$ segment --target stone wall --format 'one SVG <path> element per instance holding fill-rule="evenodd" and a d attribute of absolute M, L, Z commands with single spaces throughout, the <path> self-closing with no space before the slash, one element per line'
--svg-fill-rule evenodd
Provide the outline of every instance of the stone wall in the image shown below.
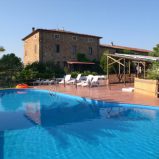
<path fill-rule="evenodd" d="M 77 55 L 78 53 L 82 53 L 85 54 L 88 59 L 92 60 L 94 59 L 99 60 L 99 39 L 95 37 L 91 37 L 73 34 L 48 32 L 40 32 L 40 61 L 45 62 L 51 61 L 52 62 L 56 63 L 60 63 L 61 66 L 63 66 L 64 62 L 73 60 L 77 60 Z M 56 45 L 59 45 L 60 49 L 59 52 L 56 52 Z M 89 53 L 89 47 L 92 48 L 92 54 Z M 55 38 L 55 36 L 59 37 L 60 38 Z"/>
<path fill-rule="evenodd" d="M 48 30 L 50 31 L 44 30 L 39 30 L 35 31 L 35 29 L 24 41 L 24 64 L 32 63 L 36 61 L 44 62 L 53 62 L 62 66 L 63 67 L 65 62 L 69 61 L 73 61 L 77 60 L 77 54 L 79 53 L 83 53 L 89 60 L 93 60 L 95 59 L 100 62 L 100 59 L 104 51 L 107 50 L 112 54 L 118 52 L 116 53 L 120 53 L 125 49 L 119 49 L 106 46 L 102 45 L 100 45 L 100 38 L 99 38 L 95 36 L 91 36 L 83 34 L 78 34 L 69 32 L 61 31 L 56 31 Z M 133 52 L 136 54 L 141 54 L 141 52 Z M 56 52 L 58 48 L 59 52 Z"/>
<path fill-rule="evenodd" d="M 113 48 L 113 45 L 112 47 L 108 47 L 103 45 L 100 45 L 100 50 L 99 54 L 101 54 L 98 56 L 102 57 L 101 56 L 105 50 L 108 50 L 110 54 L 119 53 L 125 53 L 123 52 L 127 50 L 125 49 Z M 130 51 L 131 54 L 140 55 L 148 55 L 148 52 L 134 51 Z M 127 51 L 129 52 L 128 48 Z"/>
<path fill-rule="evenodd" d="M 100 46 L 99 57 L 101 57 L 105 51 L 107 51 L 111 54 L 112 54 L 116 53 L 116 49 L 106 47 Z"/>
<path fill-rule="evenodd" d="M 24 65 L 26 65 L 30 63 L 32 63 L 36 61 L 39 61 L 39 33 L 37 33 L 32 36 L 28 38 L 24 41 Z"/>

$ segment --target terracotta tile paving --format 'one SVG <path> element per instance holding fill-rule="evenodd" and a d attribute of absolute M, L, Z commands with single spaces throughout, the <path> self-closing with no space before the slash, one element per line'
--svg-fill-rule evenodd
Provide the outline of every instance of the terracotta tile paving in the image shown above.
<path fill-rule="evenodd" d="M 122 84 L 115 84 L 111 85 L 110 89 L 106 86 L 96 87 L 90 88 L 86 87 L 82 87 L 78 86 L 77 88 L 73 85 L 66 85 L 66 87 L 65 88 L 63 84 L 59 85 L 58 84 L 54 85 L 36 86 L 34 88 L 42 89 L 51 90 L 58 92 L 74 95 L 79 96 L 85 97 L 98 100 L 111 101 L 119 102 L 122 103 L 126 103 L 139 104 L 155 106 L 159 106 L 159 98 L 157 98 L 140 94 L 134 93 L 135 92 L 130 93 L 126 92 L 122 92 L 121 89 L 125 86 Z M 127 84 L 126 87 L 132 86 L 132 84 Z"/>

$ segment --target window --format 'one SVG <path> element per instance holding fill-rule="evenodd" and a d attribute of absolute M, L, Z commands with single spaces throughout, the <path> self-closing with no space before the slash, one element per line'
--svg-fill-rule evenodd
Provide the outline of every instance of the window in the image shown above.
<path fill-rule="evenodd" d="M 78 46 L 74 45 L 72 47 L 72 54 L 75 55 L 77 51 L 77 47 Z"/>
<path fill-rule="evenodd" d="M 92 55 L 93 53 L 93 48 L 91 47 L 87 48 L 89 49 L 89 55 Z"/>
<path fill-rule="evenodd" d="M 34 53 L 37 53 L 37 47 L 38 46 L 34 45 Z"/>
<path fill-rule="evenodd" d="M 72 39 L 76 41 L 77 40 L 77 36 L 72 36 Z"/>
<path fill-rule="evenodd" d="M 27 51 L 25 51 L 25 56 L 27 56 Z"/>
<path fill-rule="evenodd" d="M 56 40 L 60 39 L 60 34 L 54 34 L 54 39 L 58 39 Z"/>
<path fill-rule="evenodd" d="M 95 40 L 92 38 L 88 38 L 88 42 L 93 42 Z"/>
<path fill-rule="evenodd" d="M 61 45 L 57 44 L 55 46 L 55 51 L 56 53 L 60 53 L 60 46 Z"/>
<path fill-rule="evenodd" d="M 34 36 L 35 40 L 36 38 L 36 33 Z"/>

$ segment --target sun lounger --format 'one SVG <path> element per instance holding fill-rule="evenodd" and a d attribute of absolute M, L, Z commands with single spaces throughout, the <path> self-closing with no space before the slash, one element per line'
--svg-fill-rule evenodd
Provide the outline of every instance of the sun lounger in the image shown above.
<path fill-rule="evenodd" d="M 52 84 L 54 84 L 55 81 L 54 80 L 50 80 L 46 79 L 48 80 L 43 80 L 42 79 L 41 84 L 47 85 Z"/>
<path fill-rule="evenodd" d="M 41 80 L 37 80 L 33 82 L 33 85 L 37 85 L 35 84 L 40 85 L 41 84 Z"/>
<path fill-rule="evenodd" d="M 79 75 L 75 78 L 77 79 L 73 79 L 67 82 L 67 84 L 72 84 L 79 83 L 80 82 L 81 74 L 77 74 Z"/>
<path fill-rule="evenodd" d="M 86 86 L 91 85 L 91 82 L 93 78 L 93 75 L 88 75 L 85 81 L 81 81 L 80 83 L 77 83 L 77 86 Z"/>
<path fill-rule="evenodd" d="M 48 84 L 54 84 L 55 82 L 55 80 L 49 80 Z"/>
<path fill-rule="evenodd" d="M 98 81 L 99 77 L 100 76 L 93 76 L 93 78 L 91 82 L 91 87 L 95 86 L 99 86 L 99 79 Z"/>
<path fill-rule="evenodd" d="M 49 81 L 48 79 L 46 80 L 44 80 L 42 84 L 47 85 L 48 85 Z"/>
<path fill-rule="evenodd" d="M 71 79 L 71 75 L 69 75 L 71 74 L 67 75 L 63 78 L 65 79 L 63 79 L 58 83 L 60 84 L 64 84 L 64 81 L 66 83 L 70 81 Z"/>
<path fill-rule="evenodd" d="M 47 80 L 41 80 L 40 83 L 42 85 L 46 83 L 43 83 Z"/>

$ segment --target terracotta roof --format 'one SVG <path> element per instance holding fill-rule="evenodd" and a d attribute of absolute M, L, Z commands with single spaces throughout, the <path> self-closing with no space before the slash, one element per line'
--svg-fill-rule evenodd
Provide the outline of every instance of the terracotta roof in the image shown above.
<path fill-rule="evenodd" d="M 94 65 L 96 63 L 92 62 L 86 62 L 74 61 L 67 61 L 68 64 L 81 64 L 90 65 Z"/>
<path fill-rule="evenodd" d="M 117 49 L 122 49 L 127 50 L 140 52 L 147 53 L 151 52 L 151 50 L 142 49 L 129 47 L 124 46 L 112 45 L 103 44 L 99 46 L 104 47 Z"/>
<path fill-rule="evenodd" d="M 38 32 L 49 32 L 62 33 L 76 35 L 86 36 L 101 39 L 99 38 L 103 38 L 102 37 L 94 35 L 85 34 L 74 32 L 63 30 L 58 30 L 54 29 L 50 30 L 46 29 L 36 29 L 36 30 L 32 32 L 23 38 L 22 40 L 25 40 L 31 36 Z"/>

